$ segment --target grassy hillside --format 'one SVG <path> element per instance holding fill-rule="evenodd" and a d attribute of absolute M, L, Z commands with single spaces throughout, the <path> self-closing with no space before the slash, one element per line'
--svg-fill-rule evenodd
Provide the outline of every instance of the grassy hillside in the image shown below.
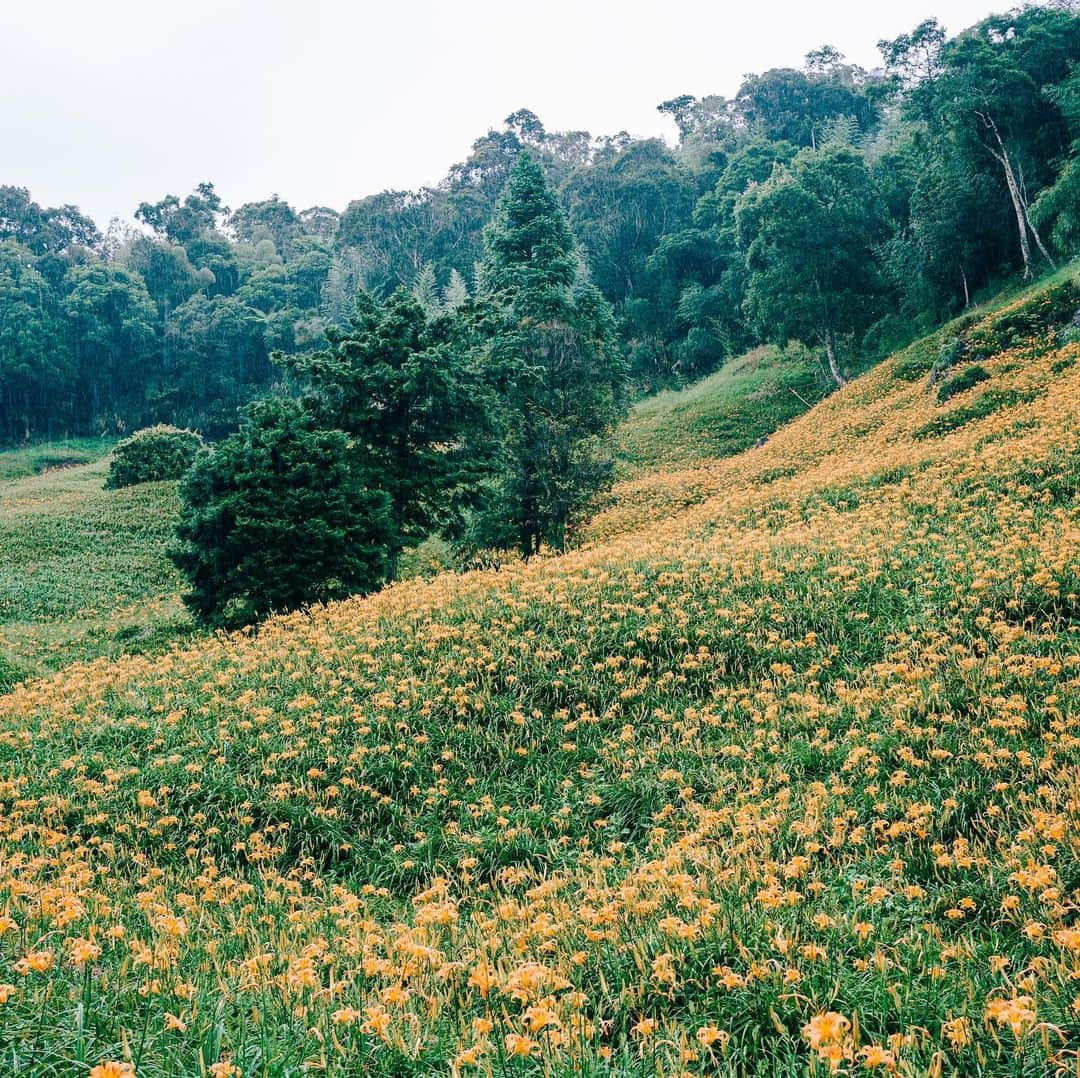
<path fill-rule="evenodd" d="M 0 481 L 17 479 L 99 460 L 108 454 L 116 439 L 68 439 L 59 441 L 38 443 L 25 447 L 0 451 Z"/>
<path fill-rule="evenodd" d="M 54 671 L 73 661 L 162 646 L 191 627 L 178 599 L 179 579 L 165 554 L 177 508 L 175 484 L 150 484 L 114 491 L 103 491 L 108 443 L 68 443 L 0 454 L 0 586 L 0 690 L 18 678 Z M 81 456 L 97 457 L 93 464 L 73 464 Z"/>
<path fill-rule="evenodd" d="M 811 354 L 798 345 L 782 349 L 764 345 L 726 364 L 720 371 L 681 391 L 664 391 L 636 404 L 616 435 L 620 475 L 626 477 L 733 455 L 748 448 L 821 400 L 833 385 Z"/>
<path fill-rule="evenodd" d="M 138 1075 L 283 1075 L 862 1073 L 1037 1075 L 1074 1072 L 1080 1043 L 1080 652 L 1080 344 L 1058 334 L 1063 304 L 1038 294 L 895 356 L 746 453 L 706 462 L 680 455 L 622 482 L 582 550 L 558 559 L 410 584 L 169 654 L 96 661 L 0 698 L 0 1056 L 11 1074 L 79 1074 L 104 1061 L 129 1062 Z M 947 397 L 926 387 L 928 369 L 958 331 L 966 354 L 947 381 L 977 364 L 987 377 Z M 676 426 L 656 437 L 681 446 Z"/>

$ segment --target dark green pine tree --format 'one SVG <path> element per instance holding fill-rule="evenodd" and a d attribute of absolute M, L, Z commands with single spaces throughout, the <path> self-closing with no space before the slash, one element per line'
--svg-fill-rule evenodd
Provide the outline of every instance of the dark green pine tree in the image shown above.
<path fill-rule="evenodd" d="M 625 367 L 615 345 L 614 318 L 609 304 L 588 280 L 568 222 L 536 159 L 523 153 L 511 173 L 485 234 L 485 253 L 479 276 L 481 298 L 495 311 L 486 365 L 503 401 L 501 466 L 487 507 L 478 520 L 478 539 L 491 545 L 517 545 L 525 558 L 537 552 L 543 542 L 563 550 L 569 524 L 611 479 L 612 460 L 602 441 L 624 409 Z"/>
<path fill-rule="evenodd" d="M 520 318 L 543 319 L 567 316 L 570 292 L 580 272 L 574 239 L 567 220 L 536 159 L 523 153 L 509 176 L 484 236 L 485 254 L 480 267 L 479 285 L 482 293 Z"/>
<path fill-rule="evenodd" d="M 389 499 L 392 526 L 387 551 L 390 576 L 403 547 L 434 533 L 452 535 L 458 531 L 462 514 L 476 499 L 475 488 L 489 470 L 494 437 L 490 424 L 491 394 L 476 367 L 477 348 L 462 336 L 455 318 L 428 317 L 418 300 L 401 288 L 380 305 L 364 291 L 358 295 L 356 313 L 347 328 L 328 330 L 329 349 L 282 359 L 306 386 L 304 404 L 323 428 L 345 430 L 354 445 L 354 456 Z"/>
<path fill-rule="evenodd" d="M 239 430 L 196 463 L 181 485 L 182 505 L 177 532 L 179 543 L 170 555 L 191 584 L 184 603 L 206 624 L 234 629 L 258 621 L 270 614 L 372 590 L 386 576 L 393 533 L 390 499 L 357 460 L 357 454 L 344 431 L 320 429 L 317 416 L 294 401 L 269 398 L 248 406 Z"/>

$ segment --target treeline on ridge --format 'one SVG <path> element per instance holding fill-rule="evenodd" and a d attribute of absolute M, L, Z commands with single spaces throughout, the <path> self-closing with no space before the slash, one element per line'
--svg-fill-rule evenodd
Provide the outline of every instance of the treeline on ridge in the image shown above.
<path fill-rule="evenodd" d="M 515 162 L 526 150 L 539 161 L 568 218 L 590 278 L 614 310 L 616 340 L 636 388 L 645 389 L 695 379 L 755 342 L 796 338 L 821 350 L 838 384 L 861 356 L 879 354 L 971 302 L 976 295 L 1015 273 L 1028 275 L 1080 250 L 1080 17 L 1060 2 L 993 16 L 949 40 L 933 19 L 881 46 L 882 69 L 864 71 L 827 46 L 809 54 L 802 69 L 776 69 L 746 78 L 734 98 L 678 96 L 658 106 L 679 128 L 676 147 L 655 139 L 548 131 L 533 113 L 522 109 L 475 142 L 470 155 L 433 188 L 379 193 L 353 202 L 341 213 L 323 206 L 298 211 L 277 196 L 228 211 L 209 182 L 182 198 L 171 195 L 137 207 L 138 232 L 114 225 L 104 234 L 74 206 L 42 208 L 23 187 L 0 187 L 0 441 L 124 432 L 156 421 L 195 427 L 214 440 L 236 427 L 238 406 L 270 389 L 296 389 L 272 355 L 298 356 L 324 347 L 327 332 L 349 332 L 360 290 L 380 301 L 405 288 L 430 318 L 459 307 L 475 295 L 485 226 Z"/>

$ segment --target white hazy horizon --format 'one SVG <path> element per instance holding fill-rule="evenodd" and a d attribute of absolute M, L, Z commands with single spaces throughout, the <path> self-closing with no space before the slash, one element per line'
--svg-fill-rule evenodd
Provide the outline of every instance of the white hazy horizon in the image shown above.
<path fill-rule="evenodd" d="M 654 4 L 591 0 L 551 0 L 543 5 L 512 0 L 402 0 L 384 7 L 365 0 L 311 0 L 301 3 L 242 0 L 37 0 L 32 4 L 8 4 L 0 17 L 0 183 L 26 187 L 40 205 L 76 204 L 104 229 L 113 216 L 129 220 L 139 202 L 188 193 L 201 181 L 211 180 L 229 207 L 278 194 L 299 209 L 322 204 L 342 211 L 349 201 L 389 188 L 413 189 L 439 181 L 452 164 L 467 157 L 471 143 L 518 108 L 530 108 L 549 129 L 675 138 L 674 124 L 655 105 L 680 94 L 733 96 L 744 75 L 776 67 L 800 67 L 807 51 L 828 43 L 868 69 L 880 63 L 875 44 L 935 15 L 952 35 L 1009 3 L 990 0 L 897 0 L 886 7 L 844 0 L 742 4 L 680 0 Z"/>

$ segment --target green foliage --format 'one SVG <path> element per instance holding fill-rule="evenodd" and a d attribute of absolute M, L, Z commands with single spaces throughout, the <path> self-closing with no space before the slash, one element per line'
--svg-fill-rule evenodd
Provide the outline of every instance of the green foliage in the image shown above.
<path fill-rule="evenodd" d="M 694 195 L 674 154 L 659 139 L 634 142 L 620 151 L 604 155 L 588 168 L 575 171 L 567 180 L 562 193 L 575 232 L 586 255 L 592 279 L 620 313 L 627 301 L 642 288 L 647 271 L 647 260 L 665 234 L 676 232 L 681 225 L 689 224 Z"/>
<path fill-rule="evenodd" d="M 1041 193 L 1032 207 L 1032 214 L 1037 226 L 1047 231 L 1051 242 L 1060 254 L 1069 257 L 1080 253 L 1080 160 L 1073 158 L 1064 167 L 1054 185 Z"/>
<path fill-rule="evenodd" d="M 318 427 L 347 431 L 371 481 L 389 496 L 392 526 L 387 551 L 392 562 L 402 547 L 435 532 L 453 532 L 472 497 L 472 488 L 490 453 L 492 399 L 475 360 L 469 319 L 430 319 L 415 298 L 400 289 L 381 305 L 365 293 L 357 299 L 357 313 L 347 328 L 329 331 L 329 349 L 296 357 L 288 365 L 306 388 L 305 407 Z"/>
<path fill-rule="evenodd" d="M 142 202 L 135 212 L 135 218 L 141 221 L 158 234 L 175 244 L 187 244 L 197 237 L 214 229 L 218 216 L 223 213 L 222 202 L 211 183 L 202 183 L 181 202 L 175 195 L 167 195 L 156 203 Z"/>
<path fill-rule="evenodd" d="M 760 330 L 779 343 L 794 337 L 808 344 L 825 344 L 836 381 L 843 382 L 836 357 L 837 340 L 864 332 L 882 306 L 884 291 L 872 249 L 883 237 L 884 224 L 869 171 L 860 156 L 845 147 L 830 147 L 816 152 L 802 151 L 787 167 L 776 170 L 767 182 L 751 190 L 740 200 L 735 211 L 740 240 L 747 252 L 747 306 Z"/>
<path fill-rule="evenodd" d="M 838 70 L 811 70 L 775 69 L 759 75 L 748 76 L 739 90 L 735 104 L 753 131 L 771 141 L 785 141 L 804 147 L 825 143 L 828 130 L 836 131 L 836 120 L 846 120 L 850 129 L 867 131 L 875 126 L 879 117 L 875 103 Z"/>
<path fill-rule="evenodd" d="M 1080 19 L 1069 9 L 1029 5 L 985 20 L 949 41 L 935 20 L 927 20 L 912 33 L 879 44 L 889 71 L 901 79 L 906 113 L 926 131 L 920 155 L 931 166 L 923 171 L 938 191 L 920 208 L 912 203 L 917 234 L 925 217 L 936 236 L 923 255 L 939 258 L 942 269 L 962 277 L 966 293 L 969 274 L 983 279 L 1000 258 L 1007 258 L 1029 276 L 1043 246 L 1027 210 L 1023 189 L 1036 192 L 1052 183 L 1068 133 L 1066 119 L 1054 91 L 1068 77 L 1080 54 Z"/>
<path fill-rule="evenodd" d="M 989 373 L 978 363 L 965 368 L 958 374 L 940 384 L 937 391 L 937 400 L 942 403 L 990 378 Z"/>
<path fill-rule="evenodd" d="M 442 301 L 439 294 L 438 283 L 434 268 L 430 263 L 426 263 L 421 268 L 414 281 L 411 291 L 412 296 L 424 312 L 427 317 L 433 317 L 440 313 L 442 306 Z"/>
<path fill-rule="evenodd" d="M 0 242 L 13 241 L 39 256 L 56 255 L 71 247 L 95 248 L 101 243 L 102 237 L 96 225 L 72 204 L 54 208 L 43 208 L 32 200 L 27 189 L 4 185 L 0 189 Z"/>
<path fill-rule="evenodd" d="M 178 507 L 176 482 L 147 483 L 115 491 L 102 490 L 110 442 L 84 440 L 0 452 L 0 651 L 20 674 L 36 678 L 74 662 L 140 651 L 161 651 L 190 634 L 192 627 L 179 599 L 180 578 L 164 552 L 172 538 Z"/>
<path fill-rule="evenodd" d="M 80 429 L 90 428 L 99 417 L 142 417 L 147 391 L 147 367 L 156 349 L 155 333 L 156 311 L 150 295 L 139 274 L 119 266 L 97 262 L 71 266 L 63 278 L 64 295 L 59 305 L 70 333 L 75 385 L 82 388 L 76 399 L 74 421 Z"/>
<path fill-rule="evenodd" d="M 162 424 L 140 430 L 118 444 L 112 454 L 108 476 L 105 483 L 105 489 L 115 489 L 142 483 L 181 479 L 205 448 L 203 441 L 198 433 Z"/>
<path fill-rule="evenodd" d="M 191 586 L 183 601 L 202 622 L 219 627 L 238 628 L 258 621 L 268 615 L 373 589 L 385 576 L 392 528 L 389 499 L 383 491 L 372 488 L 345 432 L 319 429 L 312 415 L 293 401 L 268 399 L 249 406 L 238 431 L 196 462 L 181 486 L 182 506 L 172 558 Z"/>
<path fill-rule="evenodd" d="M 72 377 L 71 357 L 67 349 L 55 345 L 60 334 L 55 310 L 48 301 L 48 286 L 29 249 L 9 239 L 0 241 L 0 404 L 0 437 L 6 440 L 27 439 L 35 427 L 42 402 L 61 392 Z"/>
<path fill-rule="evenodd" d="M 397 575 L 400 580 L 434 577 L 441 573 L 455 570 L 458 563 L 453 545 L 438 536 L 431 536 L 421 542 L 402 551 L 398 559 Z"/>
<path fill-rule="evenodd" d="M 485 234 L 485 255 L 480 272 L 480 286 L 483 294 L 497 304 L 513 308 L 518 317 L 538 320 L 556 316 L 566 311 L 568 294 L 578 274 L 575 242 L 566 217 L 537 160 L 527 153 L 521 156 L 510 175 Z"/>
<path fill-rule="evenodd" d="M 499 474 L 488 487 L 486 504 L 474 522 L 473 544 L 478 547 L 517 545 L 526 558 L 547 542 L 562 550 L 571 520 L 611 480 L 614 464 L 601 439 L 622 412 L 626 370 L 615 346 L 612 311 L 600 292 L 585 278 L 567 221 L 537 162 L 529 155 L 519 157 L 485 236 L 485 255 L 480 274 L 481 295 L 492 310 L 485 364 L 502 400 L 502 440 Z"/>

